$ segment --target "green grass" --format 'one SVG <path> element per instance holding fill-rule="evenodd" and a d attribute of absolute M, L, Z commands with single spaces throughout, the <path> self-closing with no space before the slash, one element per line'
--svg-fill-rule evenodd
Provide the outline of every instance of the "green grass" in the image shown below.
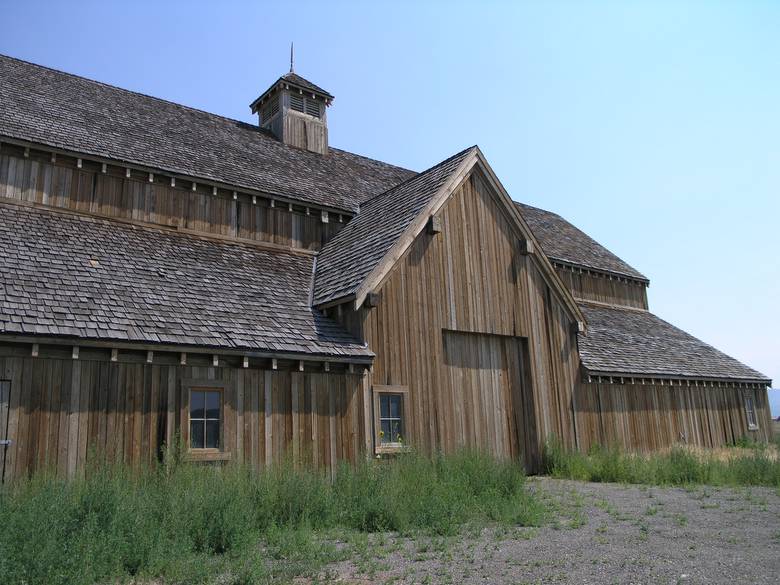
<path fill-rule="evenodd" d="M 545 508 L 526 488 L 520 467 L 469 452 L 430 459 L 408 454 L 393 461 L 366 461 L 354 466 L 341 466 L 333 479 L 318 471 L 282 464 L 260 473 L 235 465 L 222 468 L 180 463 L 131 472 L 121 467 L 95 466 L 84 479 L 67 482 L 45 474 L 0 490 L 0 583 L 50 584 L 142 581 L 247 583 L 285 582 L 299 575 L 315 575 L 329 562 L 344 559 L 365 544 L 365 534 L 392 531 L 405 535 L 448 536 L 466 528 L 496 523 L 507 525 L 539 525 Z"/>
<path fill-rule="evenodd" d="M 562 448 L 557 441 L 551 440 L 547 445 L 545 456 L 546 473 L 554 477 L 596 482 L 612 482 L 668 486 L 705 485 L 728 486 L 761 486 L 780 487 L 780 461 L 771 457 L 768 446 L 755 444 L 746 454 L 725 458 L 702 452 L 693 452 L 683 447 L 674 447 L 668 452 L 645 456 L 629 454 L 615 448 L 594 447 L 588 454 L 568 451 Z"/>

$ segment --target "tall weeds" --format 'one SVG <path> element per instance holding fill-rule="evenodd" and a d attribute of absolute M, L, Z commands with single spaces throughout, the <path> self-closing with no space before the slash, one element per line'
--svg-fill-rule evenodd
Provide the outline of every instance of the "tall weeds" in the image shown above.
<path fill-rule="evenodd" d="M 780 487 L 780 460 L 770 455 L 771 446 L 756 444 L 742 454 L 724 458 L 707 451 L 695 451 L 679 445 L 666 452 L 643 456 L 626 453 L 616 448 L 594 447 L 586 454 L 565 450 L 557 440 L 550 440 L 547 445 L 545 455 L 546 472 L 555 477 L 597 482 L 613 482 L 676 486 L 698 484 L 725 486 L 763 486 Z"/>
<path fill-rule="evenodd" d="M 430 459 L 411 455 L 389 462 L 368 461 L 339 467 L 332 478 L 322 472 L 285 463 L 260 472 L 236 465 L 221 468 L 175 462 L 133 473 L 121 466 L 99 465 L 90 470 L 88 478 L 67 482 L 44 473 L 0 491 L 0 583 L 89 583 L 161 577 L 167 582 L 205 582 L 217 574 L 225 582 L 263 582 L 276 579 L 279 560 L 297 559 L 299 572 L 318 565 L 327 549 L 321 542 L 329 530 L 419 532 L 445 535 L 457 533 L 463 526 L 493 522 L 530 525 L 540 523 L 544 509 L 525 488 L 523 472 L 515 465 L 472 453 Z"/>

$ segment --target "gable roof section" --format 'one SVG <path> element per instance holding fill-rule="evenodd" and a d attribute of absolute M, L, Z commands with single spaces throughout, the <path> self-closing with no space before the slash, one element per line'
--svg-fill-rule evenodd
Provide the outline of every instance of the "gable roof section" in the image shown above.
<path fill-rule="evenodd" d="M 472 169 L 479 167 L 487 181 L 504 205 L 508 215 L 529 243 L 529 250 L 541 249 L 531 230 L 517 209 L 478 147 L 474 146 L 459 153 L 393 189 L 367 202 L 356 217 L 320 252 L 315 277 L 314 304 L 322 306 L 335 301 L 353 300 L 358 307 L 369 292 L 378 285 L 421 232 L 428 220 L 449 198 Z M 543 254 L 532 254 L 534 259 L 549 283 L 563 301 L 572 317 L 584 326 L 584 318 L 568 289 L 563 285 L 549 261 Z"/>
<path fill-rule="evenodd" d="M 629 277 L 646 282 L 650 282 L 646 277 L 596 241 L 559 215 L 552 212 L 520 203 L 514 202 L 539 241 L 545 254 L 551 259 Z"/>
<path fill-rule="evenodd" d="M 314 290 L 314 306 L 322 305 L 338 299 L 354 298 L 360 288 L 406 231 L 446 186 L 450 184 L 476 147 L 471 147 L 451 157 L 396 187 L 364 203 L 356 217 L 322 249 L 317 260 Z"/>
<path fill-rule="evenodd" d="M 259 127 L 0 55 L 0 136 L 125 163 L 135 164 L 175 174 L 221 183 L 335 209 L 355 212 L 362 200 L 381 193 L 413 176 L 414 172 L 332 148 L 326 156 L 285 145 Z"/>
<path fill-rule="evenodd" d="M 171 231 L 94 218 L 68 212 L 0 202 L 0 250 L 14 250 L 13 254 L 0 254 L 0 334 L 62 336 L 104 341 L 210 347 L 228 350 L 370 360 L 372 353 L 333 321 L 310 308 L 309 297 L 314 257 L 307 255 L 270 251 L 252 245 L 216 241 Z"/>
<path fill-rule="evenodd" d="M 767 377 L 647 311 L 580 303 L 581 308 L 588 322 L 588 332 L 579 336 L 579 347 L 582 364 L 592 374 L 628 376 L 664 377 L 770 383 Z"/>

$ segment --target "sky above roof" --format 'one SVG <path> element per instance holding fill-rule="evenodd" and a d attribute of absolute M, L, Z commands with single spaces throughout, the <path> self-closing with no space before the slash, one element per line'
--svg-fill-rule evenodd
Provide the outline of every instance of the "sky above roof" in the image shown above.
<path fill-rule="evenodd" d="M 780 70 L 779 4 L 771 2 L 715 3 L 428 3 L 310 3 L 291 14 L 285 5 L 247 3 L 86 3 L 81 8 L 33 0 L 3 6 L 2 53 L 252 123 L 248 104 L 289 68 L 289 42 L 295 41 L 296 71 L 337 97 L 328 114 L 331 145 L 420 171 L 472 144 L 478 143 L 512 198 L 562 215 L 651 279 L 650 308 L 658 315 L 773 378 L 780 386 L 780 313 L 776 308 L 780 287 L 777 220 L 780 215 Z M 780 415 L 780 394 L 769 393 Z"/>

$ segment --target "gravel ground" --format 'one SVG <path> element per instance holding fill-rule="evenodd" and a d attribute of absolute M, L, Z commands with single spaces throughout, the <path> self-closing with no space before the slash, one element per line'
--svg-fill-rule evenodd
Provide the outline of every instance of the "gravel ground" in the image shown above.
<path fill-rule="evenodd" d="M 351 561 L 331 566 L 323 577 L 347 583 L 572 583 L 583 584 L 679 583 L 780 584 L 780 490 L 761 488 L 732 489 L 705 487 L 686 489 L 587 483 L 536 477 L 528 482 L 555 510 L 551 524 L 542 528 L 490 529 L 452 539 L 404 539 L 382 536 L 375 538 Z"/>

